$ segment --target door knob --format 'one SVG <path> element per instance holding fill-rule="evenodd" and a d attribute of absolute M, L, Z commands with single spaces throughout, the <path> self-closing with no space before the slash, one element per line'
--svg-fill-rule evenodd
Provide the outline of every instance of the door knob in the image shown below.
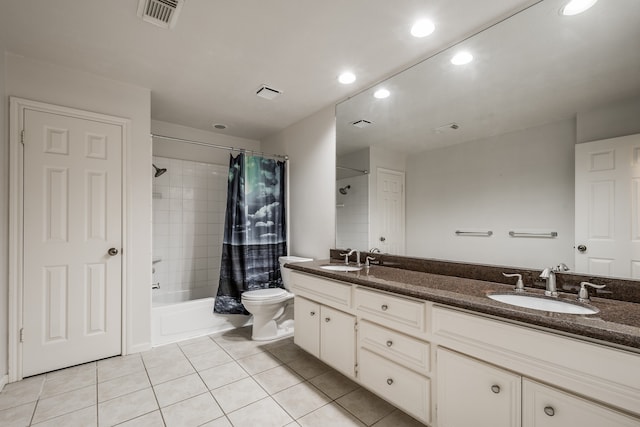
<path fill-rule="evenodd" d="M 383 236 L 382 236 L 378 239 L 382 242 L 385 242 L 386 240 L 387 239 Z"/>
<path fill-rule="evenodd" d="M 577 250 L 582 253 L 586 251 L 587 250 L 587 246 L 583 245 L 579 245 L 578 247 L 577 245 Z"/>
<path fill-rule="evenodd" d="M 108 254 L 111 256 L 114 256 L 118 254 L 118 250 L 115 248 L 111 248 L 108 250 Z"/>

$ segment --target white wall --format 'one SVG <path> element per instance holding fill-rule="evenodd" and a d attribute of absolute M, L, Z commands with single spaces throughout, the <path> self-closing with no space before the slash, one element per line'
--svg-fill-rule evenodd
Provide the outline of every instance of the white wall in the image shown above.
<path fill-rule="evenodd" d="M 577 143 L 581 143 L 599 140 L 640 133 L 640 97 L 635 97 L 611 103 L 590 111 L 579 113 L 577 116 Z"/>
<path fill-rule="evenodd" d="M 8 159 L 8 115 L 7 108 L 8 102 L 5 91 L 5 57 L 4 48 L 0 40 L 0 391 L 3 384 L 7 379 L 8 367 L 8 318 L 7 314 L 8 310 L 8 178 L 9 174 Z"/>
<path fill-rule="evenodd" d="M 291 255 L 310 257 L 316 259 L 326 259 L 329 255 L 329 249 L 335 246 L 335 189 L 336 175 L 335 171 L 336 159 L 335 109 L 330 106 L 292 125 L 280 132 L 262 141 L 262 149 L 266 152 L 289 155 L 290 221 L 290 244 L 289 251 Z"/>
<path fill-rule="evenodd" d="M 128 289 L 129 309 L 127 313 L 127 352 L 143 351 L 150 348 L 151 264 L 151 176 L 150 101 L 150 90 L 106 79 L 99 76 L 9 54 L 6 59 L 6 94 L 23 98 L 131 119 L 131 130 L 127 153 L 129 166 L 126 193 L 127 210 L 125 216 L 127 223 L 129 245 L 127 259 L 131 262 L 128 266 Z"/>
<path fill-rule="evenodd" d="M 535 268 L 540 268 L 563 262 L 572 267 L 574 260 L 573 248 L 574 232 L 574 163 L 575 121 L 568 120 L 560 122 L 414 155 L 409 158 L 407 164 L 407 253 L 423 257 Z M 560 235 L 555 239 L 513 238 L 508 235 L 509 230 L 524 231 L 556 231 Z M 458 237 L 453 232 L 468 229 L 493 230 L 493 237 Z"/>

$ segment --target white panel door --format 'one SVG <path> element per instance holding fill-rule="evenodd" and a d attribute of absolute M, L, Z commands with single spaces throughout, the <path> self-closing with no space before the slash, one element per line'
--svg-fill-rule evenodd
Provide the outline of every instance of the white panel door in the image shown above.
<path fill-rule="evenodd" d="M 378 206 L 377 213 L 377 233 L 374 233 L 374 240 L 373 244 L 377 247 L 384 253 L 389 253 L 399 255 L 403 255 L 405 250 L 405 201 L 404 188 L 405 176 L 403 172 L 381 169 L 377 169 L 377 202 Z"/>
<path fill-rule="evenodd" d="M 121 354 L 121 290 L 122 200 L 122 126 L 27 109 L 24 113 L 24 207 L 23 364 L 22 375 L 28 376 L 115 355 Z M 110 256 L 109 248 L 117 249 L 118 253 Z"/>
<path fill-rule="evenodd" d="M 576 239 L 575 264 L 577 272 L 590 274 L 623 277 L 640 278 L 640 134 L 575 145 L 575 233 Z"/>

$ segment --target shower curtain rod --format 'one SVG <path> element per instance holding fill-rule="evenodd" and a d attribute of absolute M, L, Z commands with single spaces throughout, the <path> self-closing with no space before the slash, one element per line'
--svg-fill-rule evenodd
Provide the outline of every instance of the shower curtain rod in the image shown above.
<path fill-rule="evenodd" d="M 364 170 L 348 167 L 336 165 L 336 168 L 339 169 L 349 170 L 358 172 L 364 174 L 368 174 L 369 172 L 368 170 Z"/>
<path fill-rule="evenodd" d="M 281 158 L 285 160 L 285 161 L 289 159 L 287 155 L 272 154 L 268 153 L 260 152 L 252 150 L 220 145 L 191 140 L 180 138 L 172 137 L 156 134 L 151 133 L 151 138 L 156 138 L 170 140 L 203 146 L 231 151 L 237 151 L 250 154 L 255 154 L 260 155 L 264 157 Z"/>

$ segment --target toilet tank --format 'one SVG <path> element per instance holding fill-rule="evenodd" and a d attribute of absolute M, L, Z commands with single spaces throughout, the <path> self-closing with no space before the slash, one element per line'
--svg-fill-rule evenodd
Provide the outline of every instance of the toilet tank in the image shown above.
<path fill-rule="evenodd" d="M 279 256 L 279 261 L 281 269 L 281 274 L 284 287 L 288 290 L 290 289 L 290 274 L 291 270 L 283 266 L 288 263 L 303 262 L 314 261 L 310 258 L 299 257 L 295 256 Z"/>

